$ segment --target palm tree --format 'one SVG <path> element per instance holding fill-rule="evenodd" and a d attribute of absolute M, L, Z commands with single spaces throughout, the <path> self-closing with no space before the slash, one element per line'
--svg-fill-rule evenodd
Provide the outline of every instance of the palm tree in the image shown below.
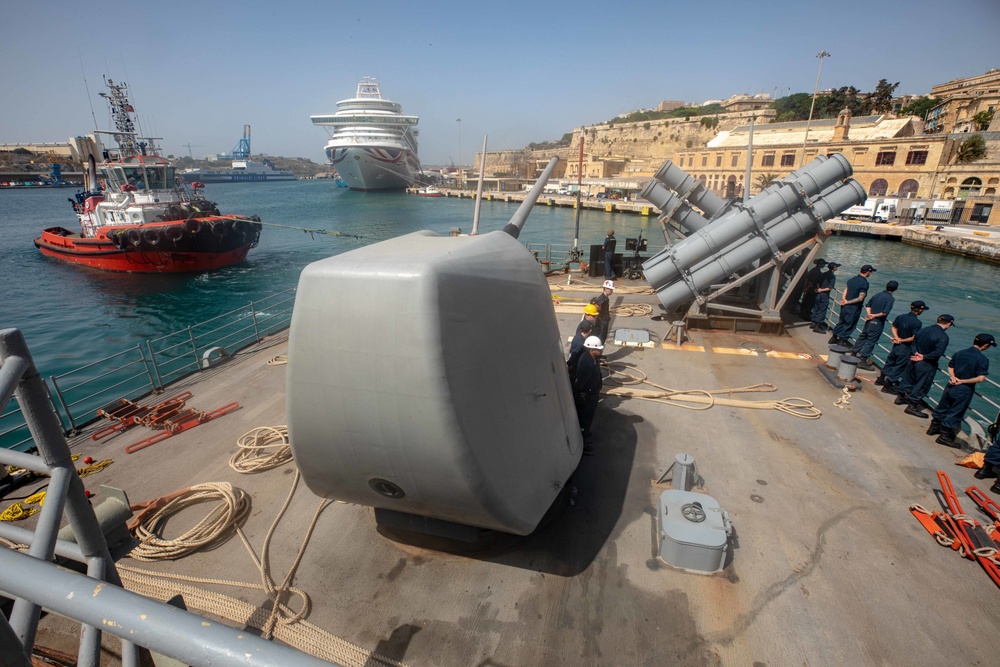
<path fill-rule="evenodd" d="M 759 174 L 756 178 L 754 184 L 760 190 L 764 190 L 778 180 L 778 175 L 773 173 L 766 173 L 764 174 Z"/>

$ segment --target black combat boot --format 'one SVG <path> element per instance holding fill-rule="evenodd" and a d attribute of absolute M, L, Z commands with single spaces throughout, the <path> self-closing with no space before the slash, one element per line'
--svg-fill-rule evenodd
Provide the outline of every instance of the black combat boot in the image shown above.
<path fill-rule="evenodd" d="M 909 415 L 917 417 L 924 419 L 929 418 L 928 414 L 924 412 L 918 402 L 910 402 L 904 412 Z"/>
<path fill-rule="evenodd" d="M 872 371 L 877 370 L 877 368 L 870 358 L 864 357 L 866 358 L 861 358 L 858 367 L 859 370 L 868 371 Z"/>
<path fill-rule="evenodd" d="M 909 403 L 909 401 L 905 394 L 901 393 L 898 393 L 897 397 L 894 402 L 895 405 L 901 405 Z"/>
<path fill-rule="evenodd" d="M 835 335 L 832 335 L 830 339 L 828 340 L 828 344 L 834 344 L 839 345 L 842 343 L 842 339 L 841 339 Z"/>
<path fill-rule="evenodd" d="M 881 392 L 889 394 L 898 394 L 899 392 L 896 383 L 886 379 L 882 387 Z"/>
<path fill-rule="evenodd" d="M 981 480 L 991 478 L 997 478 L 998 474 L 996 469 L 993 465 L 989 464 L 984 464 L 984 466 L 980 469 L 975 472 L 974 477 Z"/>
<path fill-rule="evenodd" d="M 1000 494 L 1000 479 L 998 479 L 990 488 L 989 490 L 993 493 L 998 494 Z"/>
<path fill-rule="evenodd" d="M 876 386 L 883 386 L 887 385 L 885 375 L 881 372 L 878 377 L 873 384 Z M 881 391 L 885 391 L 884 389 Z"/>
<path fill-rule="evenodd" d="M 940 436 L 934 441 L 937 443 L 948 447 L 960 449 L 962 445 L 955 440 L 958 433 L 958 429 L 942 429 Z"/>
<path fill-rule="evenodd" d="M 932 418 L 929 426 L 925 434 L 930 436 L 934 435 L 942 434 L 942 421 L 935 418 Z"/>

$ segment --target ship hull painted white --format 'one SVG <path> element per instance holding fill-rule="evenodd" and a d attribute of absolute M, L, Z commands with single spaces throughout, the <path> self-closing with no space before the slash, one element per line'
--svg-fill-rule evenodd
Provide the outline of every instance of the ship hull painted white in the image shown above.
<path fill-rule="evenodd" d="M 388 148 L 366 146 L 368 147 L 327 148 L 333 166 L 350 189 L 363 191 L 404 189 L 413 185 L 419 171 L 419 163 L 415 155 L 409 150 L 396 147 Z"/>

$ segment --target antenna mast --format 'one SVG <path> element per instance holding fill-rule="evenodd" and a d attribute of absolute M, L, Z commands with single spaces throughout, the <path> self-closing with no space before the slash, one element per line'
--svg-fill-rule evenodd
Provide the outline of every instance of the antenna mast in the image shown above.
<path fill-rule="evenodd" d="M 133 106 L 129 102 L 127 96 L 127 84 L 116 84 L 105 76 L 104 81 L 110 92 L 99 94 L 109 100 L 111 112 L 115 127 L 113 135 L 123 156 L 145 154 L 146 143 L 138 141 L 135 125 L 132 115 L 135 111 Z"/>

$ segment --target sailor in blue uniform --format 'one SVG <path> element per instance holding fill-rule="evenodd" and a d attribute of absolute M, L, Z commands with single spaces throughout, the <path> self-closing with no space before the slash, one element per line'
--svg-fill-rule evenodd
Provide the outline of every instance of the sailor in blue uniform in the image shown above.
<path fill-rule="evenodd" d="M 914 341 L 914 353 L 901 378 L 899 385 L 899 394 L 894 402 L 899 405 L 908 404 L 905 413 L 921 418 L 928 418 L 921 405 L 932 384 L 939 360 L 945 353 L 949 340 L 946 330 L 954 325 L 954 317 L 948 314 L 943 314 L 937 317 L 936 325 L 923 329 L 916 334 Z"/>
<path fill-rule="evenodd" d="M 577 329 L 577 332 L 571 342 L 567 365 L 571 381 L 575 376 L 576 368 L 579 357 L 585 351 L 584 344 L 585 340 L 593 334 L 594 322 L 585 318 L 581 322 Z"/>
<path fill-rule="evenodd" d="M 870 357 L 883 332 L 885 323 L 894 303 L 893 293 L 898 289 L 898 281 L 892 280 L 887 283 L 885 290 L 875 295 L 867 302 L 866 309 L 865 322 L 856 342 L 852 349 L 852 353 L 859 358 L 859 369 L 868 371 L 876 369 Z"/>
<path fill-rule="evenodd" d="M 811 314 L 816 295 L 815 288 L 818 283 L 827 263 L 824 258 L 818 258 L 813 261 L 814 266 L 809 269 L 805 274 L 802 280 L 802 295 L 801 302 L 799 306 L 799 313 L 802 318 L 811 322 Z"/>
<path fill-rule="evenodd" d="M 583 352 L 579 357 L 573 383 L 574 398 L 580 427 L 584 438 L 584 454 L 588 455 L 593 454 L 592 437 L 590 428 L 598 405 L 603 379 L 598 360 L 604 347 L 599 338 L 595 336 L 589 336 L 583 344 Z"/>
<path fill-rule="evenodd" d="M 613 267 L 613 263 L 616 246 L 616 240 L 613 229 L 609 229 L 603 244 L 605 268 L 605 276 L 606 280 L 612 280 L 615 276 Z"/>
<path fill-rule="evenodd" d="M 936 443 L 955 448 L 962 447 L 954 441 L 975 392 L 974 385 L 985 380 L 989 369 L 989 362 L 983 352 L 997 344 L 992 334 L 981 333 L 975 337 L 972 347 L 960 351 L 953 356 L 948 366 L 949 382 L 944 391 L 940 401 L 932 414 L 932 420 L 927 431 L 928 435 L 940 434 Z"/>
<path fill-rule="evenodd" d="M 826 321 L 826 315 L 829 304 L 830 294 L 835 287 L 836 283 L 835 271 L 841 264 L 834 262 L 827 263 L 827 271 L 822 274 L 814 289 L 815 295 L 814 303 L 811 314 L 812 330 L 819 333 L 825 333 L 828 328 Z"/>
<path fill-rule="evenodd" d="M 923 326 L 918 316 L 928 308 L 924 301 L 918 300 L 910 303 L 910 312 L 899 315 L 893 321 L 891 326 L 893 346 L 887 357 L 880 375 L 874 384 L 883 386 L 881 392 L 894 394 L 898 393 L 897 385 L 913 353 L 913 341 L 916 334 Z"/>
<path fill-rule="evenodd" d="M 1000 415 L 998 415 L 997 420 L 988 427 L 987 431 L 992 439 L 992 444 L 987 448 L 983 467 L 975 473 L 975 479 L 981 479 L 997 478 L 1000 474 Z M 1000 494 L 1000 479 L 996 480 L 990 489 L 991 492 Z"/>
<path fill-rule="evenodd" d="M 878 270 L 872 266 L 867 264 L 862 266 L 858 275 L 853 277 L 848 281 L 843 293 L 843 298 L 839 301 L 840 309 L 839 321 L 829 342 L 849 346 L 853 343 L 849 338 L 854 331 L 860 316 L 864 301 L 870 288 L 868 277 Z"/>

